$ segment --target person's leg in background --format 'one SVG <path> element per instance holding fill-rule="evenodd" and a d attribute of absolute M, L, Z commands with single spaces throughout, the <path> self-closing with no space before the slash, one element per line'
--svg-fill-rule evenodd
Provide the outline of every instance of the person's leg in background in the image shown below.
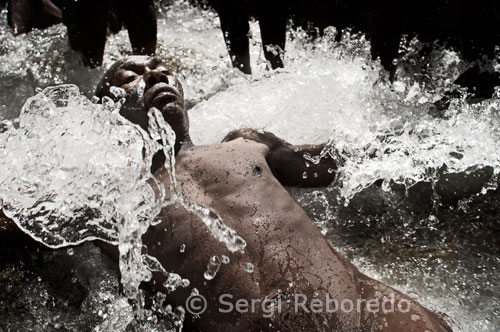
<path fill-rule="evenodd" d="M 270 62 L 272 69 L 281 68 L 283 67 L 282 54 L 285 50 L 286 34 L 287 21 L 289 16 L 289 13 L 287 1 L 283 0 L 257 0 L 257 14 L 259 22 L 265 58 Z"/>
<path fill-rule="evenodd" d="M 221 28 L 233 67 L 237 68 L 246 74 L 251 74 L 249 47 L 249 40 L 248 36 L 250 29 L 248 21 L 249 19 L 249 15 L 246 6 L 246 1 L 222 0 L 214 0 L 214 6 L 219 15 L 221 26 Z"/>
<path fill-rule="evenodd" d="M 8 23 L 13 29 L 15 34 L 21 34 L 30 32 L 34 28 L 37 13 L 40 9 L 38 5 L 39 0 L 10 0 L 8 3 Z"/>
<path fill-rule="evenodd" d="M 66 0 L 63 6 L 63 22 L 67 27 L 70 44 L 72 49 L 81 53 L 85 65 L 92 67 L 97 67 L 102 65 L 103 58 L 107 34 L 107 20 L 109 4 L 107 0 L 92 0 L 78 1 Z"/>
<path fill-rule="evenodd" d="M 114 2 L 120 17 L 128 31 L 129 38 L 132 46 L 133 54 L 142 55 L 154 55 L 156 50 L 157 36 L 157 25 L 156 12 L 153 0 L 118 0 Z"/>

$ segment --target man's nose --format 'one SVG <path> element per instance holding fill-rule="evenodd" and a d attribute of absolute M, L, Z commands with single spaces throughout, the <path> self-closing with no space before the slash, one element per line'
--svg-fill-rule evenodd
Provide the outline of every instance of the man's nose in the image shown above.
<path fill-rule="evenodd" d="M 162 82 L 167 84 L 169 83 L 168 78 L 166 74 L 160 71 L 156 70 L 151 70 L 144 73 L 144 80 L 146 84 L 146 90 L 158 83 Z"/>

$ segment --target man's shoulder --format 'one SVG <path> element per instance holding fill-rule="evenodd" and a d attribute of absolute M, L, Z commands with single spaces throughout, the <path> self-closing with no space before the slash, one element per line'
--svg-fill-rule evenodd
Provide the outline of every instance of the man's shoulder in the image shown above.
<path fill-rule="evenodd" d="M 260 151 L 265 154 L 267 154 L 275 142 L 273 141 L 279 140 L 276 136 L 270 133 L 266 132 L 262 130 L 246 128 L 230 131 L 223 140 L 222 143 L 231 143 L 243 146 L 247 149 L 255 149 Z"/>
<path fill-rule="evenodd" d="M 234 158 L 238 158 L 238 156 L 260 155 L 265 157 L 269 151 L 268 146 L 262 143 L 254 141 L 250 139 L 240 137 L 230 141 L 224 141 L 220 143 L 193 146 L 178 155 L 178 161 L 184 160 L 186 162 L 195 159 L 207 159 L 211 160 L 220 156 L 233 156 Z"/>
<path fill-rule="evenodd" d="M 244 137 L 238 137 L 230 141 L 224 141 L 218 144 L 218 145 L 225 146 L 232 146 L 241 148 L 241 150 L 258 150 L 264 152 L 270 151 L 267 145 L 263 142 L 258 141 L 250 138 Z"/>

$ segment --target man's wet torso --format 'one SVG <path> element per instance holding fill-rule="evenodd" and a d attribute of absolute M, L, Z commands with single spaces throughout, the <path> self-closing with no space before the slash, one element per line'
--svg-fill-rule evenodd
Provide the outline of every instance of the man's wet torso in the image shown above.
<path fill-rule="evenodd" d="M 187 212 L 178 205 L 167 207 L 163 212 L 164 222 L 148 232 L 146 243 L 150 243 L 148 252 L 162 258 L 162 262 L 168 271 L 173 271 L 190 280 L 192 287 L 196 287 L 209 303 L 209 308 L 198 320 L 205 329 L 207 325 L 219 328 L 228 321 L 234 321 L 234 314 L 240 315 L 241 322 L 234 327 L 234 331 L 253 326 L 257 320 L 266 326 L 274 320 L 262 320 L 262 312 L 252 315 L 241 315 L 237 312 L 219 315 L 217 306 L 220 294 L 233 294 L 233 303 L 238 299 L 286 298 L 300 293 L 310 296 L 329 293 L 331 297 L 356 299 L 359 295 L 356 285 L 356 270 L 339 256 L 322 237 L 314 224 L 273 175 L 266 162 L 267 146 L 240 138 L 234 141 L 217 145 L 193 147 L 179 152 L 176 161 L 177 181 L 182 192 L 188 200 L 208 207 L 223 219 L 225 224 L 235 230 L 247 243 L 245 252 L 232 254 L 225 245 L 212 237 L 207 228 L 198 217 Z M 211 257 L 225 255 L 230 258 L 230 264 L 223 264 L 213 280 L 205 280 L 203 276 Z M 189 292 L 179 289 L 170 296 L 182 304 Z M 356 314 L 340 315 L 340 320 L 350 325 L 357 320 Z M 168 182 L 168 174 L 162 169 L 157 173 L 164 182 Z M 249 272 L 248 263 L 254 266 L 253 272 Z M 283 306 L 283 315 L 287 309 Z"/>
<path fill-rule="evenodd" d="M 184 305 L 194 286 L 207 299 L 208 309 L 198 318 L 187 317 L 185 324 L 187 329 L 198 328 L 208 331 L 297 331 L 368 331 L 378 324 L 386 325 L 394 319 L 404 319 L 398 315 L 381 318 L 352 310 L 348 312 L 319 310 L 318 314 L 296 309 L 297 296 L 301 296 L 301 301 L 307 298 L 307 303 L 316 298 L 324 303 L 328 299 L 336 299 L 338 304 L 347 299 L 355 304 L 360 298 L 379 297 L 395 293 L 392 289 L 365 276 L 333 250 L 310 219 L 272 174 L 265 158 L 268 147 L 242 138 L 223 144 L 185 148 L 176 156 L 176 169 L 179 188 L 189 201 L 208 207 L 220 216 L 226 225 L 234 229 L 247 243 L 244 253 L 231 253 L 224 244 L 214 239 L 199 217 L 187 212 L 179 205 L 169 206 L 162 211 L 163 222 L 149 230 L 143 241 L 148 245 L 148 253 L 158 257 L 168 271 L 177 273 L 191 281 L 191 287 L 170 293 L 168 299 L 176 305 Z M 224 255 L 230 258 L 230 264 L 222 264 L 214 279 L 208 281 L 204 277 L 210 258 L 216 255 L 220 258 Z M 248 308 L 249 313 L 236 310 L 226 313 L 220 312 L 229 309 L 227 302 L 234 304 L 240 299 L 256 302 L 255 310 Z M 281 308 L 275 308 L 275 315 L 270 317 L 260 304 L 264 299 L 280 301 Z M 441 331 L 430 327 L 435 323 L 434 318 L 427 322 L 428 311 L 418 308 L 411 313 L 420 312 L 424 321 L 416 325 L 429 327 L 429 331 Z M 162 182 L 168 183 L 168 174 L 163 168 L 156 172 Z M 164 281 L 158 276 L 157 284 Z M 248 264 L 253 265 L 253 270 L 248 268 Z"/>

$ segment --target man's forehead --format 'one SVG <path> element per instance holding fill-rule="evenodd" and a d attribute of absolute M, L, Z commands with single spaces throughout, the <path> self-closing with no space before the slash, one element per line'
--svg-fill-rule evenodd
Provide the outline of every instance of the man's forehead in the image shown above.
<path fill-rule="evenodd" d="M 159 66 L 160 65 L 164 65 L 166 66 L 163 62 L 156 58 L 150 57 L 133 57 L 126 60 L 118 67 L 116 71 L 123 70 L 136 70 L 141 69 L 145 67 L 151 68 L 155 68 Z"/>

